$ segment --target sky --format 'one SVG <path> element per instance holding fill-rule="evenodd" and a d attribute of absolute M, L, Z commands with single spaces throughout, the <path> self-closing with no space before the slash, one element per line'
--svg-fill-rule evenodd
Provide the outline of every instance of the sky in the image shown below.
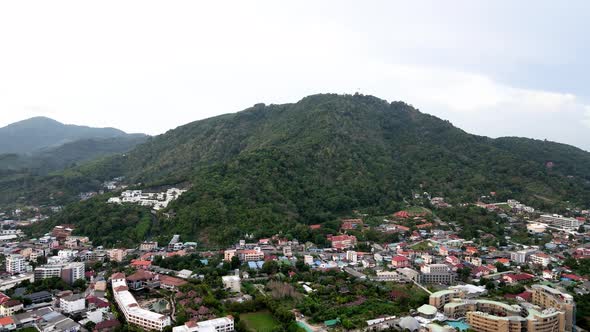
<path fill-rule="evenodd" d="M 402 100 L 425 112 L 447 120 L 468 132 L 489 136 L 522 136 L 568 143 L 590 151 L 590 1 L 580 1 L 366 1 L 119 1 L 16 1 L 0 3 L 0 126 L 34 116 L 47 116 L 65 123 L 116 128 L 155 135 L 189 122 L 225 113 L 237 112 L 257 103 L 290 103 L 315 93 L 367 93 L 391 101 Z"/>

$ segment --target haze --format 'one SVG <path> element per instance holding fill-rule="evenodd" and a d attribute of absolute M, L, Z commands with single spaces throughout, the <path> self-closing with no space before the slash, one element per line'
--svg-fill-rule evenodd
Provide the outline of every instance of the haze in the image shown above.
<path fill-rule="evenodd" d="M 466 131 L 487 136 L 521 136 L 558 141 L 590 150 L 590 66 L 589 3 L 584 1 L 560 2 L 536 1 L 473 1 L 424 1 L 419 4 L 387 1 L 299 1 L 290 3 L 274 1 L 215 1 L 205 2 L 102 1 L 98 2 L 60 1 L 3 2 L 0 6 L 0 126 L 33 116 L 44 115 L 66 123 L 120 128 L 128 132 L 162 133 L 179 125 L 219 114 L 238 111 L 259 102 L 276 103 L 294 102 L 309 94 L 328 92 L 370 94 L 389 100 L 403 100 L 426 112 L 448 120 Z"/>

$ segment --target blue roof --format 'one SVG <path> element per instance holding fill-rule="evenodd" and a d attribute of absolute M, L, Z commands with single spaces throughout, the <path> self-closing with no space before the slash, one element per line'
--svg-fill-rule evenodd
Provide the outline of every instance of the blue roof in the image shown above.
<path fill-rule="evenodd" d="M 204 265 L 208 265 L 209 262 L 208 259 L 201 259 L 200 262 Z"/>
<path fill-rule="evenodd" d="M 264 261 L 257 261 L 256 264 L 258 267 L 258 268 L 262 268 L 262 267 L 264 263 Z"/>
<path fill-rule="evenodd" d="M 255 263 L 257 262 L 248 262 L 248 265 L 250 269 L 257 270 L 258 268 L 257 264 Z"/>

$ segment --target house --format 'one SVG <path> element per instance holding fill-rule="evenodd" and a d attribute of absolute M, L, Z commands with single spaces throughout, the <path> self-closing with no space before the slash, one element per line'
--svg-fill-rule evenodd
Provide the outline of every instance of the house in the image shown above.
<path fill-rule="evenodd" d="M 449 263 L 453 265 L 458 265 L 460 262 L 459 258 L 456 257 L 456 256 L 450 255 L 452 256 L 447 256 L 445 260 Z"/>
<path fill-rule="evenodd" d="M 363 222 L 362 219 L 343 219 L 342 222 L 341 229 L 344 230 L 353 230 L 363 226 Z"/>
<path fill-rule="evenodd" d="M 399 268 L 409 267 L 410 266 L 410 262 L 408 258 L 404 256 L 400 255 L 397 255 L 392 258 L 392 266 Z"/>
<path fill-rule="evenodd" d="M 0 330 L 4 331 L 15 330 L 16 330 L 16 325 L 14 319 L 11 317 L 3 317 L 1 318 L 0 319 Z"/>
<path fill-rule="evenodd" d="M 145 288 L 156 288 L 160 286 L 160 283 L 157 277 L 157 275 L 149 271 L 143 270 L 137 270 L 135 273 L 127 277 L 126 280 L 129 289 L 136 291 L 141 290 Z"/>
<path fill-rule="evenodd" d="M 159 274 L 161 275 L 158 275 L 160 282 L 160 287 L 166 289 L 174 291 L 178 290 L 179 287 L 184 285 L 188 282 L 182 279 L 170 276 Z"/>
<path fill-rule="evenodd" d="M 150 268 L 152 264 L 152 262 L 151 261 L 143 260 L 132 260 L 130 265 L 135 268 L 139 269 L 143 269 L 146 270 Z"/>
<path fill-rule="evenodd" d="M 550 264 L 551 260 L 550 256 L 544 253 L 540 252 L 533 254 L 529 257 L 531 262 L 531 263 L 543 266 L 544 267 L 548 266 Z"/>
<path fill-rule="evenodd" d="M 71 313 L 83 311 L 86 307 L 86 303 L 83 294 L 74 294 L 69 296 L 60 298 L 60 308 L 62 312 L 67 313 Z"/>
<path fill-rule="evenodd" d="M 12 299 L 9 300 L 4 302 L 0 305 L 0 316 L 4 317 L 13 315 L 17 312 L 23 309 L 23 305 L 20 301 Z"/>
<path fill-rule="evenodd" d="M 522 282 L 531 281 L 534 279 L 534 275 L 529 274 L 525 273 L 520 273 L 518 274 L 507 274 L 502 276 L 502 280 L 510 284 Z"/>
<path fill-rule="evenodd" d="M 239 293 L 241 290 L 241 281 L 239 276 L 234 275 L 230 275 L 228 276 L 222 276 L 222 282 L 225 289 L 228 289 L 233 292 Z"/>
<path fill-rule="evenodd" d="M 357 242 L 356 236 L 352 235 L 338 235 L 336 236 L 328 236 L 328 240 L 331 241 L 332 247 L 332 248 L 340 250 L 345 249 L 347 249 L 355 246 Z"/>
<path fill-rule="evenodd" d="M 94 329 L 94 332 L 108 332 L 115 331 L 118 326 L 119 328 L 120 324 L 120 323 L 118 319 L 110 319 L 112 320 L 108 320 L 97 323 Z"/>
<path fill-rule="evenodd" d="M 497 263 L 499 263 L 505 266 L 505 267 L 509 267 L 510 265 L 510 259 L 506 258 L 499 258 L 494 261 Z"/>

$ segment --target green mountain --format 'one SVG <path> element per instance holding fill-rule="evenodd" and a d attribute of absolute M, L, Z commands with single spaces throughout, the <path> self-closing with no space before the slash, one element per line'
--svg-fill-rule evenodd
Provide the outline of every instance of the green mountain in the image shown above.
<path fill-rule="evenodd" d="M 83 139 L 71 142 L 55 147 L 47 148 L 25 155 L 21 155 L 12 153 L 0 155 L 0 170 L 10 171 L 33 172 L 37 174 L 46 174 L 53 171 L 57 171 L 83 163 L 94 159 L 128 151 L 147 140 L 147 136 L 140 134 L 127 135 L 109 138 L 100 138 Z"/>
<path fill-rule="evenodd" d="M 46 117 L 36 117 L 17 122 L 4 127 L 0 128 L 0 154 L 12 153 L 23 154 L 34 152 L 41 149 L 55 147 L 59 146 L 66 143 L 82 139 L 99 139 L 126 136 L 126 132 L 113 128 L 95 128 L 83 126 L 71 125 L 67 125 Z"/>
<path fill-rule="evenodd" d="M 326 94 L 307 97 L 294 104 L 268 105 L 259 104 L 244 111 L 190 123 L 148 140 L 128 153 L 69 169 L 62 173 L 25 181 L 0 184 L 0 193 L 12 186 L 12 192 L 31 200 L 42 201 L 58 190 L 64 202 L 68 196 L 92 187 L 104 180 L 123 175 L 131 183 L 140 183 L 148 187 L 190 183 L 191 189 L 168 208 L 167 214 L 148 222 L 145 216 L 133 218 L 142 222 L 130 222 L 130 207 L 106 206 L 104 197 L 71 205 L 44 227 L 63 222 L 78 224 L 79 231 L 107 244 L 119 241 L 138 241 L 149 235 L 181 234 L 184 238 L 215 243 L 231 241 L 245 233 L 269 235 L 279 231 L 307 232 L 306 224 L 326 222 L 357 209 L 372 212 L 390 213 L 401 207 L 403 200 L 415 192 L 425 191 L 453 202 L 472 202 L 491 191 L 497 192 L 498 199 L 515 198 L 545 209 L 557 208 L 565 200 L 580 204 L 590 202 L 590 153 L 557 143 L 515 138 L 494 139 L 469 134 L 438 118 L 421 112 L 402 102 L 388 102 L 371 96 Z"/>

